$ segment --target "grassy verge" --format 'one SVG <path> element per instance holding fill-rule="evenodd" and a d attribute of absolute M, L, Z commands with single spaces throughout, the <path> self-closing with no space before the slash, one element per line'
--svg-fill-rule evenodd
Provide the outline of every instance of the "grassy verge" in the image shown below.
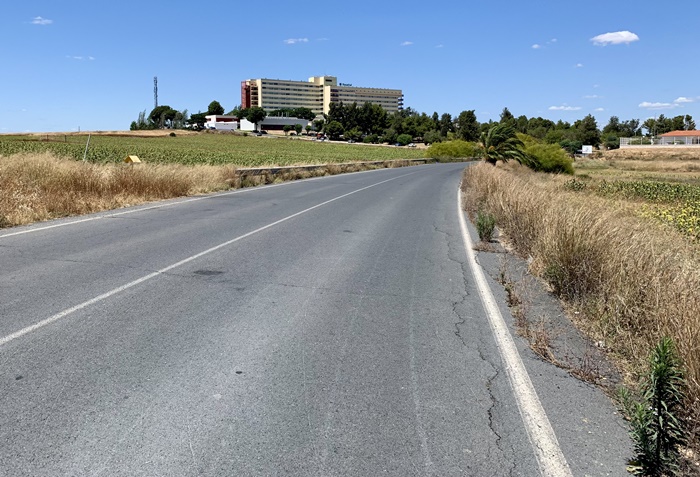
<path fill-rule="evenodd" d="M 0 155 L 0 228 L 28 224 L 34 222 L 107 210 L 153 201 L 235 188 L 364 170 L 389 167 L 400 167 L 411 165 L 406 161 L 385 161 L 378 164 L 331 164 L 311 170 L 300 169 L 287 169 L 276 174 L 269 171 L 262 174 L 246 174 L 231 165 L 138 164 L 97 164 L 58 157 L 50 153 Z"/>
<path fill-rule="evenodd" d="M 123 164 L 100 165 L 59 158 L 49 153 L 0 156 L 0 226 L 20 225 L 60 217 L 89 213 L 151 201 L 225 189 L 230 187 L 236 181 L 236 168 L 229 166 L 212 166 L 154 165 L 145 164 L 134 166 Z"/>
<path fill-rule="evenodd" d="M 567 185 L 568 178 L 534 173 L 522 167 L 504 168 L 480 164 L 465 171 L 463 186 L 467 207 L 492 213 L 514 248 L 523 256 L 532 257 L 531 270 L 549 283 L 553 291 L 577 311 L 577 324 L 594 339 L 605 343 L 625 372 L 628 382 L 637 384 L 644 373 L 649 350 L 665 336 L 673 337 L 685 368 L 689 386 L 686 409 L 696 432 L 700 407 L 700 275 L 700 247 L 685 235 L 638 215 L 639 206 L 620 199 L 573 191 Z"/>

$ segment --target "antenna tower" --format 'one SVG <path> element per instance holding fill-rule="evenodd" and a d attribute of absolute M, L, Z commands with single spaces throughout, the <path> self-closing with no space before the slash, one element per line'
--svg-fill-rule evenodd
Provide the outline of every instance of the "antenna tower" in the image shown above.
<path fill-rule="evenodd" d="M 157 108 L 158 106 L 158 81 L 157 77 L 158 76 L 154 77 L 154 102 L 155 106 L 153 107 Z"/>

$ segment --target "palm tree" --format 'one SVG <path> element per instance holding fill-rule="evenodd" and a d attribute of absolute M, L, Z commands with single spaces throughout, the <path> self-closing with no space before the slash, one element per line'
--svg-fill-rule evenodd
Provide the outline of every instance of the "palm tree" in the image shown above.
<path fill-rule="evenodd" d="M 480 155 L 483 160 L 495 166 L 499 160 L 506 162 L 511 159 L 515 160 L 519 163 L 527 162 L 527 156 L 523 149 L 524 144 L 517 136 L 514 127 L 500 123 L 492 127 L 487 131 L 482 133 L 479 140 L 480 151 Z"/>

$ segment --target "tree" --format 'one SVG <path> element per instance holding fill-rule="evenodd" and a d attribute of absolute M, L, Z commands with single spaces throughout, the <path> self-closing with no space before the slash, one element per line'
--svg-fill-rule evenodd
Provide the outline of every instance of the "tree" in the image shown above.
<path fill-rule="evenodd" d="M 685 120 L 684 116 L 680 115 L 679 115 L 672 118 L 670 126 L 672 131 L 684 130 L 685 128 Z"/>
<path fill-rule="evenodd" d="M 523 150 L 524 145 L 522 141 L 517 137 L 515 129 L 510 125 L 503 123 L 498 123 L 486 132 L 482 133 L 479 142 L 480 149 L 479 153 L 481 158 L 485 161 L 495 166 L 499 160 L 505 162 L 511 159 L 515 160 L 520 163 L 527 162 L 527 158 Z"/>
<path fill-rule="evenodd" d="M 468 110 L 460 113 L 456 121 L 457 136 L 461 139 L 467 141 L 476 141 L 479 136 L 479 125 L 474 110 Z"/>
<path fill-rule="evenodd" d="M 305 127 L 306 133 L 308 136 L 311 130 L 312 130 L 312 126 L 309 124 L 308 123 Z"/>
<path fill-rule="evenodd" d="M 622 128 L 618 116 L 611 116 L 608 124 L 604 127 L 602 131 L 603 135 L 613 134 L 614 135 L 619 136 Z"/>
<path fill-rule="evenodd" d="M 439 126 L 440 133 L 442 137 L 447 137 L 448 132 L 454 132 L 454 127 L 450 113 L 445 113 L 441 115 L 439 122 Z"/>
<path fill-rule="evenodd" d="M 646 129 L 647 133 L 647 136 L 655 136 L 656 134 L 656 122 L 657 122 L 655 118 L 647 118 L 642 125 L 642 129 Z"/>
<path fill-rule="evenodd" d="M 600 133 L 598 130 L 595 118 L 590 114 L 583 118 L 583 120 L 578 121 L 574 124 L 577 134 L 577 139 L 585 145 L 599 146 L 600 142 Z"/>
<path fill-rule="evenodd" d="M 695 130 L 696 126 L 694 121 L 691 115 L 685 115 L 684 120 L 684 130 Z"/>
<path fill-rule="evenodd" d="M 515 126 L 516 122 L 516 120 L 512 113 L 511 113 L 507 107 L 506 108 L 505 106 L 500 115 L 500 121 L 498 121 L 502 124 L 505 124 L 511 126 Z"/>
<path fill-rule="evenodd" d="M 130 126 L 130 130 L 144 130 L 153 129 L 154 127 L 153 123 L 146 120 L 146 110 L 139 113 L 137 121 L 132 121 Z"/>
<path fill-rule="evenodd" d="M 347 139 L 356 141 L 360 141 L 362 138 L 362 131 L 358 128 L 356 127 L 350 130 L 346 130 L 344 134 L 344 138 Z"/>
<path fill-rule="evenodd" d="M 224 109 L 218 101 L 212 101 L 209 105 L 207 110 L 207 114 L 210 115 L 223 115 L 224 113 Z"/>
<path fill-rule="evenodd" d="M 324 128 L 325 122 L 325 120 L 323 119 L 313 120 L 313 126 L 314 130 L 318 132 L 322 132 Z"/>
<path fill-rule="evenodd" d="M 171 127 L 171 123 L 175 118 L 178 112 L 170 107 L 171 106 L 164 105 L 154 108 L 150 113 L 148 118 L 152 125 L 156 128 L 167 128 Z"/>
<path fill-rule="evenodd" d="M 257 131 L 258 127 L 258 123 L 263 120 L 268 116 L 266 112 L 263 108 L 255 106 L 257 107 L 252 107 L 245 110 L 245 119 L 254 124 L 254 127 Z"/>
<path fill-rule="evenodd" d="M 295 124 L 294 127 L 294 129 L 297 135 L 300 135 L 303 129 L 303 126 L 300 124 Z"/>
<path fill-rule="evenodd" d="M 326 132 L 332 140 L 336 140 L 340 139 L 340 136 L 343 135 L 345 129 L 342 124 L 338 121 L 330 121 L 325 127 Z"/>
<path fill-rule="evenodd" d="M 231 116 L 235 116 L 233 117 L 240 118 L 241 116 L 241 105 L 235 106 L 232 110 L 227 113 L 226 114 L 226 115 Z"/>
<path fill-rule="evenodd" d="M 192 128 L 197 129 L 203 129 L 206 121 L 205 116 L 208 114 L 199 112 L 195 114 L 190 115 L 188 123 Z"/>
<path fill-rule="evenodd" d="M 396 141 L 399 145 L 404 146 L 405 146 L 412 142 L 412 138 L 410 135 L 406 134 L 402 134 L 397 137 Z"/>
<path fill-rule="evenodd" d="M 431 129 L 435 130 L 439 130 L 439 116 L 437 112 L 434 112 L 431 117 L 432 123 L 433 121 L 433 126 Z"/>
<path fill-rule="evenodd" d="M 423 143 L 427 145 L 440 142 L 443 140 L 438 131 L 432 130 L 427 132 L 423 135 Z"/>
<path fill-rule="evenodd" d="M 665 115 L 661 114 L 656 121 L 656 134 L 658 135 L 663 134 L 669 132 L 673 130 L 672 124 L 672 120 L 670 118 L 666 118 Z"/>
<path fill-rule="evenodd" d="M 358 124 L 359 128 L 366 134 L 380 134 L 387 126 L 387 119 L 388 119 L 386 110 L 379 105 L 366 102 L 361 107 L 359 111 Z"/>
<path fill-rule="evenodd" d="M 302 119 L 309 121 L 313 120 L 317 115 L 309 108 L 300 107 L 292 109 L 292 116 L 297 118 Z"/>

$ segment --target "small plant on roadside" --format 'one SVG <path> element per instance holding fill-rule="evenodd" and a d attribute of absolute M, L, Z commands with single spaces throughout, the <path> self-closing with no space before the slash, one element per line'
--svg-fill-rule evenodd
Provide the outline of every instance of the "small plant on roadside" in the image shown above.
<path fill-rule="evenodd" d="M 495 227 L 495 217 L 491 214 L 480 210 L 477 214 L 476 222 L 476 226 L 479 237 L 481 241 L 486 242 L 490 242 L 493 236 L 494 231 Z"/>
<path fill-rule="evenodd" d="M 635 443 L 636 458 L 629 463 L 628 470 L 635 475 L 656 476 L 678 475 L 680 456 L 679 447 L 686 442 L 685 434 L 679 416 L 684 399 L 685 381 L 680 360 L 677 355 L 672 339 L 666 337 L 661 340 L 651 353 L 649 375 L 642 387 L 642 402 L 633 402 L 623 393 L 623 402 L 627 400 L 627 409 L 631 422 L 631 435 Z"/>

